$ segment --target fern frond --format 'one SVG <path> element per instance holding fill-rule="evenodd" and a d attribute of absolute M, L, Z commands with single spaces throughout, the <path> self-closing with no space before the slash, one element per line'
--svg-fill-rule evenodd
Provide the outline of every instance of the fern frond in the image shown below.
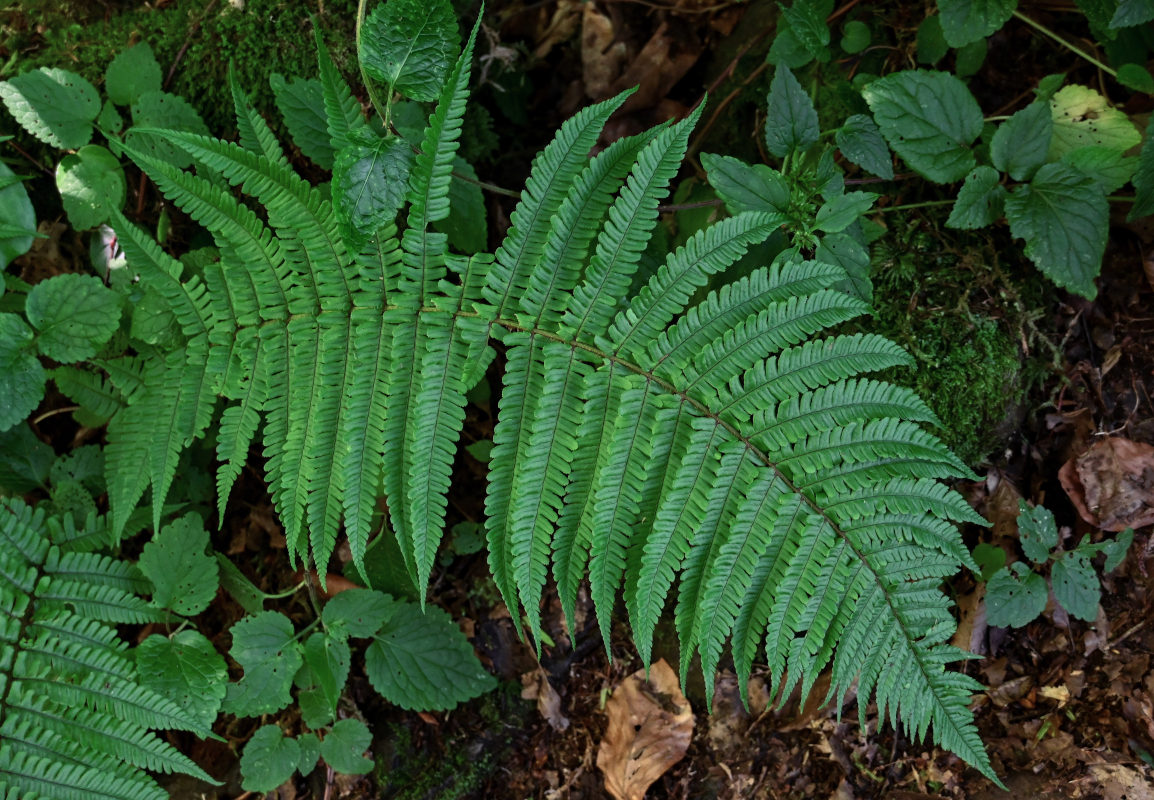
<path fill-rule="evenodd" d="M 318 70 L 322 88 L 327 126 L 330 142 L 334 151 L 339 151 L 349 143 L 349 132 L 364 124 L 360 106 L 352 94 L 347 84 L 338 72 L 324 43 L 320 27 L 314 24 L 314 35 L 318 57 Z"/>
<path fill-rule="evenodd" d="M 234 106 L 241 146 L 255 153 L 263 154 L 270 162 L 284 168 L 290 168 L 283 149 L 265 120 L 251 105 L 247 96 L 238 80 L 235 69 L 235 62 L 230 59 L 227 78 Z"/>

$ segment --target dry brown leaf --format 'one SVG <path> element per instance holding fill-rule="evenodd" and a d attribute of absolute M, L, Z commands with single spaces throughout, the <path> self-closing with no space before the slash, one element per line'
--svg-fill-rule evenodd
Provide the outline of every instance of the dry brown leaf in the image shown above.
<path fill-rule="evenodd" d="M 1119 437 L 1098 440 L 1087 451 L 1066 463 L 1058 473 L 1061 484 L 1084 520 L 1105 530 L 1120 531 L 1129 527 L 1136 528 L 1154 523 L 1154 447 Z"/>
<path fill-rule="evenodd" d="M 690 704 L 681 692 L 675 672 L 663 658 L 651 666 L 648 681 L 642 669 L 628 677 L 614 691 L 606 706 L 610 722 L 597 754 L 597 766 L 605 776 L 605 788 L 616 800 L 642 800 L 649 786 L 686 755 L 695 722 Z"/>
<path fill-rule="evenodd" d="M 587 95 L 594 100 L 604 100 L 612 94 L 612 86 L 622 72 L 627 55 L 627 47 L 625 41 L 619 41 L 611 18 L 598 10 L 594 3 L 587 3 L 582 17 L 581 50 L 584 89 Z"/>
<path fill-rule="evenodd" d="M 583 3 L 578 0 L 558 0 L 552 12 L 537 35 L 534 51 L 534 56 L 539 59 L 544 59 L 555 46 L 568 40 L 573 36 L 582 20 L 582 9 Z M 542 15 L 545 16 L 545 9 L 542 9 Z"/>
<path fill-rule="evenodd" d="M 697 61 L 701 53 L 701 46 L 690 32 L 680 31 L 681 35 L 674 35 L 663 21 L 642 49 L 615 82 L 609 93 L 614 94 L 637 85 L 639 90 L 625 102 L 623 107 L 626 111 L 651 108 L 657 104 Z"/>
<path fill-rule="evenodd" d="M 542 716 L 554 730 L 563 731 L 569 727 L 571 721 L 561 712 L 561 701 L 559 695 L 549 682 L 547 674 L 542 668 L 538 667 L 536 669 L 522 674 L 521 679 L 523 686 L 521 697 L 525 699 L 536 699 L 537 707 Z"/>
<path fill-rule="evenodd" d="M 1132 768 L 1119 764 L 1094 764 L 1089 766 L 1088 770 L 1101 791 L 1103 800 L 1154 800 L 1154 793 L 1150 779 L 1142 774 L 1138 768 Z"/>

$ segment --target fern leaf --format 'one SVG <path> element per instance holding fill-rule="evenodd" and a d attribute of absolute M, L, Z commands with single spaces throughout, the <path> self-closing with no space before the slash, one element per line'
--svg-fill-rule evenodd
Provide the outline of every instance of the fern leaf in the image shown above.
<path fill-rule="evenodd" d="M 352 94 L 347 84 L 340 75 L 323 40 L 321 28 L 314 23 L 314 34 L 318 57 L 318 69 L 322 88 L 328 132 L 333 150 L 338 152 L 349 143 L 349 132 L 364 124 L 360 106 Z"/>
<path fill-rule="evenodd" d="M 216 441 L 217 458 L 220 463 L 216 476 L 219 519 L 223 526 L 225 508 L 233 486 L 243 466 L 260 421 L 260 412 L 268 396 L 266 368 L 259 338 L 253 344 L 251 370 L 242 382 L 234 397 L 237 402 L 224 409 L 219 420 Z"/>
<path fill-rule="evenodd" d="M 289 165 L 282 148 L 265 120 L 251 105 L 236 75 L 235 62 L 230 59 L 227 78 L 233 100 L 241 146 L 253 152 L 264 155 L 270 162 L 287 169 Z"/>

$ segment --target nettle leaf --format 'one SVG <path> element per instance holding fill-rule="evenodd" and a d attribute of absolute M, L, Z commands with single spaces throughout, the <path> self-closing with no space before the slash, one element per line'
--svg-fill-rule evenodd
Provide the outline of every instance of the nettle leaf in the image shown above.
<path fill-rule="evenodd" d="M 1042 576 L 1031 571 L 1021 562 L 1017 562 L 1000 570 L 989 581 L 986 588 L 987 619 L 989 624 L 998 627 L 1022 627 L 1038 617 L 1045 609 L 1048 596 L 1046 581 Z"/>
<path fill-rule="evenodd" d="M 365 638 L 374 635 L 393 613 L 398 606 L 397 602 L 388 595 L 375 590 L 356 588 L 344 591 L 334 596 L 326 603 L 322 612 L 322 621 L 325 627 L 332 635 L 340 637 Z"/>
<path fill-rule="evenodd" d="M 1113 193 L 1130 181 L 1139 165 L 1139 158 L 1125 156 L 1118 150 L 1096 146 L 1088 146 L 1073 150 L 1063 155 L 1060 163 L 1067 164 L 1097 182 L 1106 194 Z"/>
<path fill-rule="evenodd" d="M 320 741 L 314 733 L 301 733 L 296 739 L 300 749 L 299 759 L 297 768 L 301 775 L 306 776 L 314 770 L 318 763 L 320 756 Z"/>
<path fill-rule="evenodd" d="M 485 202 L 480 186 L 457 176 L 464 176 L 477 181 L 477 174 L 471 165 L 460 156 L 455 156 L 453 172 L 449 193 L 449 216 L 442 220 L 437 220 L 434 224 L 435 229 L 447 235 L 450 245 L 462 253 L 473 254 L 486 249 L 488 242 L 488 229 Z"/>
<path fill-rule="evenodd" d="M 300 763 L 301 750 L 298 742 L 294 739 L 285 737 L 283 731 L 276 725 L 263 725 L 255 732 L 246 745 L 241 760 L 242 787 L 245 791 L 265 793 L 270 792 L 290 779 Z"/>
<path fill-rule="evenodd" d="M 244 675 L 238 683 L 228 685 L 223 709 L 238 716 L 255 716 L 279 711 L 291 702 L 291 684 L 302 662 L 301 647 L 295 640 L 295 633 L 291 621 L 281 613 L 265 611 L 255 615 L 246 617 L 232 627 L 231 632 L 233 640 L 229 653 L 244 669 Z"/>
<path fill-rule="evenodd" d="M 1029 184 L 1016 187 L 1004 204 L 1012 235 L 1026 240 L 1025 252 L 1040 270 L 1059 285 L 1090 299 L 1097 295 L 1094 280 L 1099 274 L 1109 228 L 1109 209 L 1105 194 L 1097 182 L 1071 167 L 1056 162 L 1042 166 Z"/>
<path fill-rule="evenodd" d="M 878 126 L 868 115 L 856 114 L 849 117 L 835 135 L 835 140 L 839 149 L 848 160 L 877 176 L 891 181 L 894 176 L 891 154 Z"/>
<path fill-rule="evenodd" d="M 1154 6 L 1147 0 L 1119 0 L 1116 10 L 1108 25 L 1110 29 L 1117 29 L 1141 25 L 1154 19 Z"/>
<path fill-rule="evenodd" d="M 946 223 L 947 227 L 966 230 L 978 229 L 991 224 L 1003 215 L 1006 190 L 1000 183 L 1001 177 L 998 171 L 988 166 L 982 165 L 975 168 L 966 178 Z"/>
<path fill-rule="evenodd" d="M 787 66 L 779 66 L 775 71 L 768 97 L 768 107 L 765 128 L 765 140 L 769 152 L 780 158 L 802 152 L 818 141 L 820 133 L 816 111 L 808 95 Z"/>
<path fill-rule="evenodd" d="M 0 179 L 4 184 L 0 191 L 0 219 L 15 231 L 0 235 L 0 270 L 4 270 L 12 260 L 28 252 L 33 242 L 36 229 L 36 216 L 28 194 L 21 180 L 16 180 L 13 171 L 4 163 L 0 161 Z M 2 281 L 0 281 L 0 294 L 2 294 Z"/>
<path fill-rule="evenodd" d="M 29 426 L 19 425 L 11 429 L 0 432 L 0 487 L 12 494 L 23 494 L 39 488 L 45 488 L 55 459 L 55 454 L 51 447 L 38 439 Z M 0 384 L 2 384 L 4 372 L 0 368 Z M 2 317 L 7 315 L 0 315 L 0 329 L 3 325 Z"/>
<path fill-rule="evenodd" d="M 30 323 L 38 330 L 37 347 L 42 354 L 59 362 L 68 363 L 90 358 L 104 345 L 119 326 L 120 308 L 118 296 L 94 276 L 70 273 L 54 276 L 36 284 L 28 295 L 26 303 L 26 314 Z"/>
<path fill-rule="evenodd" d="M 351 655 L 349 646 L 346 639 L 338 638 L 323 632 L 315 632 L 306 640 L 303 650 L 304 661 L 312 683 L 311 687 L 305 687 L 305 691 L 315 692 L 318 710 L 323 711 L 320 715 L 306 721 L 309 726 L 315 728 L 332 720 L 335 716 L 336 707 L 347 680 L 349 672 Z M 302 709 L 304 694 L 302 691 Z"/>
<path fill-rule="evenodd" d="M 831 40 L 831 35 L 826 19 L 832 10 L 832 3 L 815 0 L 794 0 L 790 7 L 782 9 L 782 15 L 788 22 L 790 28 L 798 43 L 812 58 L 821 61 L 828 61 L 830 56 L 828 48 Z"/>
<path fill-rule="evenodd" d="M 852 192 L 833 198 L 821 206 L 816 216 L 815 229 L 829 233 L 837 233 L 843 231 L 869 211 L 879 195 L 871 192 Z"/>
<path fill-rule="evenodd" d="M 1019 510 L 1018 523 L 1020 542 L 1024 552 L 1035 564 L 1044 564 L 1060 541 L 1052 512 L 1043 506 L 1030 507 L 1025 501 L 1019 501 Z"/>
<path fill-rule="evenodd" d="M 188 513 L 163 527 L 144 548 L 139 563 L 140 570 L 154 583 L 153 604 L 185 616 L 190 616 L 200 613 L 208 607 L 219 586 L 218 566 L 215 559 L 206 553 L 209 543 L 209 536 L 200 517 L 194 513 Z"/>
<path fill-rule="evenodd" d="M 1100 595 L 1100 585 L 1091 563 L 1078 552 L 1067 552 L 1052 565 L 1051 578 L 1055 599 L 1070 615 L 1085 621 L 1095 621 Z"/>
<path fill-rule="evenodd" d="M 0 397 L 6 398 L 0 405 L 0 431 L 7 430 L 23 420 L 37 407 L 43 397 L 46 379 L 44 368 L 34 354 L 35 333 L 18 314 L 0 313 Z"/>
<path fill-rule="evenodd" d="M 942 30 L 946 41 L 952 48 L 960 48 L 972 42 L 986 38 L 1001 28 L 1011 16 L 1017 5 L 1017 0 L 938 0 L 937 4 L 940 12 Z"/>
<path fill-rule="evenodd" d="M 700 159 L 707 173 L 707 180 L 724 202 L 728 211 L 734 215 L 747 211 L 784 212 L 790 206 L 790 189 L 782 175 L 765 164 L 751 165 L 733 157 L 706 153 L 702 153 Z"/>
<path fill-rule="evenodd" d="M 105 90 L 110 100 L 117 105 L 130 106 L 142 95 L 149 92 L 160 92 L 162 88 L 162 79 L 161 68 L 149 44 L 142 42 L 121 51 L 110 63 L 105 74 Z"/>
<path fill-rule="evenodd" d="M 295 144 L 305 156 L 324 169 L 333 170 L 336 152 L 332 144 L 324 111 L 324 91 L 322 83 L 316 79 L 291 78 L 288 82 L 279 72 L 270 74 L 270 84 L 273 90 L 275 103 Z"/>
<path fill-rule="evenodd" d="M 0 83 L 0 97 L 12 115 L 31 134 L 46 143 L 62 149 L 76 149 L 88 143 L 93 131 L 92 122 L 100 112 L 101 104 L 96 90 L 85 78 L 66 70 L 42 67 Z"/>
<path fill-rule="evenodd" d="M 359 53 L 361 64 L 371 79 L 388 84 L 390 89 L 412 99 L 425 102 L 437 100 L 458 48 L 459 37 L 455 14 L 449 0 L 391 0 L 376 6 L 363 25 Z"/>
<path fill-rule="evenodd" d="M 56 182 L 66 214 L 74 228 L 81 231 L 94 228 L 108 220 L 111 208 L 119 209 L 123 205 L 126 195 L 126 183 L 123 171 L 119 163 L 109 150 L 99 145 L 86 145 L 74 155 L 66 155 L 59 163 L 56 170 Z"/>
<path fill-rule="evenodd" d="M 182 630 L 170 637 L 156 634 L 148 637 L 135 649 L 138 677 L 141 684 L 172 700 L 206 729 L 210 729 L 216 719 L 226 692 L 228 677 L 225 660 L 206 637 L 194 630 Z"/>
<path fill-rule="evenodd" d="M 1127 221 L 1133 221 L 1141 217 L 1154 214 L 1154 118 L 1153 116 L 1147 126 L 1144 144 L 1139 154 L 1137 168 L 1131 180 L 1135 190 L 1135 200 L 1127 217 Z"/>
<path fill-rule="evenodd" d="M 783 15 L 779 20 L 774 38 L 765 61 L 775 66 L 786 66 L 793 70 L 804 66 L 814 60 L 814 56 L 803 45 L 791 27 L 787 17 Z"/>
<path fill-rule="evenodd" d="M 326 734 L 320 745 L 320 754 L 335 771 L 347 774 L 365 774 L 372 770 L 374 763 L 372 759 L 366 758 L 363 754 L 371 744 L 372 736 L 365 724 L 358 719 L 350 718 L 338 721 Z"/>
<path fill-rule="evenodd" d="M 139 96 L 130 108 L 135 128 L 157 128 L 205 135 L 209 134 L 207 127 L 197 111 L 182 97 L 162 91 L 150 91 Z M 194 162 L 186 151 L 167 141 L 160 135 L 142 132 L 131 127 L 126 134 L 128 144 L 148 155 L 180 168 L 188 167 Z"/>
<path fill-rule="evenodd" d="M 981 110 L 966 85 L 949 73 L 921 70 L 911 70 L 892 74 L 868 84 L 862 91 L 880 129 L 893 150 L 915 170 L 932 181 L 944 184 L 962 179 L 976 164 L 970 146 L 981 133 L 983 118 Z"/>
<path fill-rule="evenodd" d="M 1125 113 L 1110 106 L 1106 98 L 1091 88 L 1078 85 L 1069 85 L 1056 92 L 1050 100 L 1051 114 L 1054 127 L 1047 158 L 1051 161 L 1055 161 L 1071 150 L 1090 145 L 1105 147 L 1124 152 L 1141 142 L 1141 134 Z"/>
<path fill-rule="evenodd" d="M 408 186 L 408 176 L 415 159 L 408 144 L 398 137 L 381 138 L 364 128 L 350 133 L 352 143 L 337 154 L 333 170 L 333 194 L 337 201 L 334 205 L 341 234 L 356 252 L 382 227 L 392 222 L 404 201 Z"/>
<path fill-rule="evenodd" d="M 468 641 L 446 612 L 431 606 L 422 611 L 415 603 L 398 603 L 393 613 L 377 634 L 366 652 L 365 663 L 366 674 L 374 687 L 385 699 L 407 710 L 445 710 L 490 690 L 496 685 L 495 679 L 481 667 Z"/>
<path fill-rule="evenodd" d="M 1046 160 L 1053 129 L 1049 105 L 1041 101 L 1037 101 L 1012 115 L 995 130 L 990 149 L 991 160 L 997 169 L 1008 174 L 1016 180 L 1027 180 Z"/>

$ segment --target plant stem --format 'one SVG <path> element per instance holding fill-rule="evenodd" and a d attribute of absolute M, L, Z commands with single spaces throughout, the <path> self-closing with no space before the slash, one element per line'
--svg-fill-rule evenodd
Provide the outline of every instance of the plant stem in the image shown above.
<path fill-rule="evenodd" d="M 952 200 L 939 200 L 935 201 L 929 201 L 891 206 L 875 209 L 879 212 L 888 212 L 900 210 L 907 210 L 947 205 L 951 205 L 956 201 Z"/>
<path fill-rule="evenodd" d="M 355 30 L 355 45 L 360 73 L 371 103 L 374 108 L 384 123 L 386 128 L 390 128 L 391 96 L 387 98 L 382 109 L 382 104 L 373 82 L 365 71 L 364 62 L 360 57 L 363 22 L 365 21 L 367 0 L 358 0 Z"/>
<path fill-rule="evenodd" d="M 1055 32 L 1025 15 L 1020 10 L 1015 10 L 1012 15 L 1050 38 L 1112 77 L 1117 78 L 1116 71 L 1065 39 Z"/>

